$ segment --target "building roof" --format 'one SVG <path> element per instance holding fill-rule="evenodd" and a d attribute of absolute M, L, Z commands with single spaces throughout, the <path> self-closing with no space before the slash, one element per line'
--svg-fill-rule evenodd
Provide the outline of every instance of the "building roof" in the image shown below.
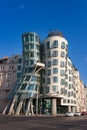
<path fill-rule="evenodd" d="M 48 35 L 47 37 L 58 36 L 64 37 L 63 36 L 63 34 L 61 32 L 57 31 L 51 31 Z"/>

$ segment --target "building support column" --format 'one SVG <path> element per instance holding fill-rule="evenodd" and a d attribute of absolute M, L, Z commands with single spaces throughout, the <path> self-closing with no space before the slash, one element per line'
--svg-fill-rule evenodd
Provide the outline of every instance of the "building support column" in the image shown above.
<path fill-rule="evenodd" d="M 76 111 L 76 107 L 74 105 L 72 108 L 72 112 L 75 113 Z"/>
<path fill-rule="evenodd" d="M 20 100 L 16 111 L 15 115 L 19 115 L 20 113 L 21 107 L 22 109 L 23 100 Z"/>
<path fill-rule="evenodd" d="M 56 98 L 53 98 L 52 101 L 52 113 L 50 114 L 55 115 L 57 114 L 57 105 Z"/>
<path fill-rule="evenodd" d="M 68 112 L 71 112 L 71 106 L 68 106 Z"/>
<path fill-rule="evenodd" d="M 16 98 L 15 96 L 12 102 L 8 113 L 9 115 L 14 114 L 14 107 L 16 99 Z"/>

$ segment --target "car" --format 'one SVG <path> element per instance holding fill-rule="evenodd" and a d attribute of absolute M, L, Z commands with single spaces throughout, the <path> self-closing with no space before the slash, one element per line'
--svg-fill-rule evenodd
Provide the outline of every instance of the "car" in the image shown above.
<path fill-rule="evenodd" d="M 87 112 L 83 111 L 82 113 L 81 111 L 81 115 L 87 115 Z"/>
<path fill-rule="evenodd" d="M 65 116 L 71 117 L 74 116 L 74 113 L 70 112 L 66 112 L 68 113 L 65 113 Z"/>
<path fill-rule="evenodd" d="M 79 112 L 75 112 L 74 115 L 76 116 L 80 116 L 82 114 Z"/>

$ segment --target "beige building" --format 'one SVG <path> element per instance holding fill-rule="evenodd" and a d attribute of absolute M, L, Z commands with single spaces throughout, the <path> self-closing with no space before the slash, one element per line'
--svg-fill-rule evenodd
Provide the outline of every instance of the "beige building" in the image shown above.
<path fill-rule="evenodd" d="M 86 85 L 84 89 L 85 95 L 85 101 L 86 111 L 87 113 L 87 87 Z"/>
<path fill-rule="evenodd" d="M 8 94 L 10 91 L 14 86 L 17 79 L 17 76 L 19 76 L 19 72 L 21 71 L 21 68 L 19 64 L 18 63 L 18 59 L 20 59 L 20 56 L 16 55 L 18 56 L 13 56 L 9 58 L 7 57 L 3 57 L 5 58 L 0 59 L 0 111 L 1 113 L 4 109 L 8 101 Z"/>
<path fill-rule="evenodd" d="M 80 79 L 80 110 L 81 112 L 86 111 L 86 105 L 85 92 L 84 85 L 82 81 Z"/>

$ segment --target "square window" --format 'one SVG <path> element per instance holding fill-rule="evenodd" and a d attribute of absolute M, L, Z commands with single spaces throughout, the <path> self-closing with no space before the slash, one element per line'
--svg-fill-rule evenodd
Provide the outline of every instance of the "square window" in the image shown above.
<path fill-rule="evenodd" d="M 58 77 L 53 77 L 53 82 L 58 82 Z"/>
<path fill-rule="evenodd" d="M 57 74 L 58 72 L 58 68 L 53 68 L 53 74 Z"/>
<path fill-rule="evenodd" d="M 58 51 L 53 51 L 53 56 L 56 57 L 58 56 Z"/>
<path fill-rule="evenodd" d="M 57 65 L 58 63 L 58 59 L 53 59 L 53 65 Z"/>
<path fill-rule="evenodd" d="M 58 89 L 58 86 L 53 86 L 53 90 L 55 93 Z"/>

